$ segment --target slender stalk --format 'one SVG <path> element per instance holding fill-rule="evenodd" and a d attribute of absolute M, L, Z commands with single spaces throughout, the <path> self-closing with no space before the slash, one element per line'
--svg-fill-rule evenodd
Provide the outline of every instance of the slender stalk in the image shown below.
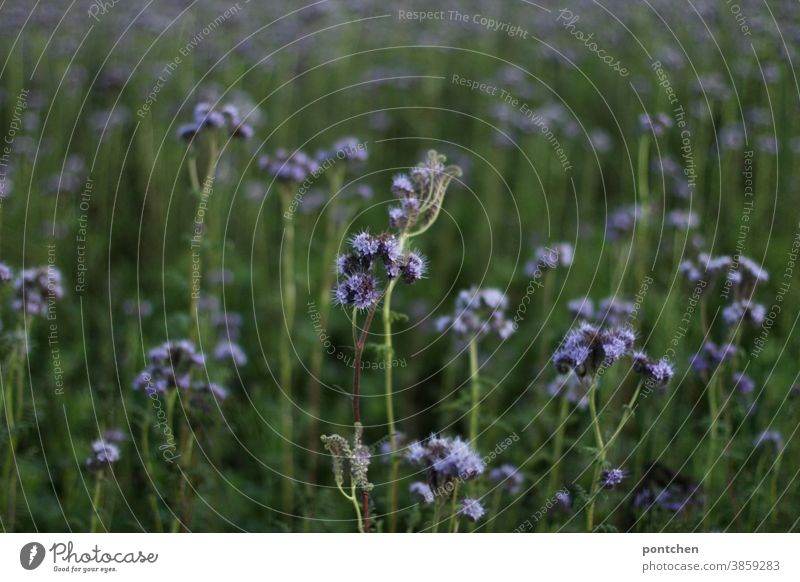
<path fill-rule="evenodd" d="M 558 424 L 554 440 L 552 467 L 548 489 L 548 494 L 551 494 L 559 488 L 561 476 L 561 457 L 563 453 L 563 446 L 564 442 L 566 418 L 569 410 L 569 401 L 565 394 L 562 394 L 559 409 Z"/>
<path fill-rule="evenodd" d="M 145 417 L 142 427 L 142 454 L 144 461 L 145 467 L 151 477 L 154 475 L 150 453 L 149 439 L 150 419 L 149 415 Z M 152 489 L 148 492 L 148 497 L 152 512 L 155 526 L 158 533 L 163 533 L 163 525 L 155 493 Z"/>
<path fill-rule="evenodd" d="M 648 169 L 650 140 L 647 135 L 642 135 L 639 141 L 638 150 L 638 158 L 637 179 L 639 191 L 639 198 L 641 202 L 641 220 L 639 225 L 637 275 L 640 281 L 643 279 L 647 257 L 646 253 L 648 236 L 648 225 L 650 218 L 649 183 L 649 173 Z"/>
<path fill-rule="evenodd" d="M 294 255 L 295 237 L 294 219 L 291 213 L 292 190 L 287 186 L 280 186 L 279 191 L 282 207 L 284 234 L 281 263 L 282 267 L 281 281 L 282 285 L 283 308 L 286 332 L 279 335 L 279 368 L 280 386 L 283 392 L 281 404 L 282 433 L 283 437 L 282 448 L 282 503 L 284 512 L 291 514 L 294 509 L 294 467 L 292 454 L 293 432 L 291 337 L 293 328 L 296 296 Z"/>
<path fill-rule="evenodd" d="M 171 533 L 176 533 L 179 531 L 186 532 L 190 530 L 191 520 L 191 500 L 187 495 L 187 483 L 189 479 L 192 466 L 194 438 L 194 434 L 188 423 L 184 428 L 181 434 L 182 448 L 185 452 L 184 458 L 185 474 L 183 474 L 179 486 L 177 507 L 178 511 L 173 521 Z"/>
<path fill-rule="evenodd" d="M 311 356 L 309 386 L 309 414 L 308 443 L 307 447 L 312 453 L 309 461 L 308 478 L 309 488 L 316 482 L 318 456 L 315 452 L 319 442 L 319 421 L 321 401 L 321 380 L 325 349 L 321 341 L 316 347 Z M 320 276 L 320 291 L 317 308 L 319 316 L 319 323 L 320 329 L 325 330 L 328 324 L 332 298 L 331 289 L 333 285 L 333 270 L 332 266 L 337 244 L 335 215 L 332 208 L 327 218 L 325 233 L 325 243 L 322 255 L 322 268 Z M 332 187 L 333 194 L 339 190 Z"/>
<path fill-rule="evenodd" d="M 595 466 L 590 491 L 590 497 L 589 506 L 587 512 L 587 531 L 591 533 L 593 531 L 594 519 L 594 511 L 597 493 L 599 488 L 599 479 L 605 460 L 606 450 L 601 431 L 599 416 L 597 412 L 596 400 L 597 382 L 594 376 L 589 391 L 589 405 L 596 444 L 598 451 L 595 460 Z"/>
<path fill-rule="evenodd" d="M 389 482 L 390 492 L 389 531 L 395 533 L 397 526 L 398 494 L 398 485 L 399 461 L 397 453 L 396 428 L 393 404 L 393 389 L 392 382 L 393 370 L 392 363 L 394 355 L 392 335 L 391 296 L 398 279 L 394 279 L 389 283 L 385 295 L 382 314 L 384 335 L 385 381 L 385 393 L 387 420 L 390 448 L 390 478 Z M 404 248 L 405 238 L 400 236 L 400 249 Z"/>
<path fill-rule="evenodd" d="M 470 376 L 471 380 L 471 404 L 469 430 L 469 436 L 472 447 L 477 448 L 477 441 L 479 426 L 480 383 L 479 372 L 478 350 L 477 341 L 478 337 L 477 335 L 470 341 L 468 350 L 469 352 Z"/>
<path fill-rule="evenodd" d="M 452 533 L 457 533 L 458 526 L 457 505 L 457 498 L 459 486 L 459 482 L 460 481 L 456 480 L 454 489 L 452 494 L 451 503 L 451 510 L 450 525 Z"/>
<path fill-rule="evenodd" d="M 99 471 L 96 476 L 95 481 L 95 486 L 92 501 L 92 511 L 90 529 L 91 534 L 99 531 L 98 527 L 100 520 L 100 515 L 102 499 L 102 490 L 104 477 L 103 475 L 103 471 Z"/>

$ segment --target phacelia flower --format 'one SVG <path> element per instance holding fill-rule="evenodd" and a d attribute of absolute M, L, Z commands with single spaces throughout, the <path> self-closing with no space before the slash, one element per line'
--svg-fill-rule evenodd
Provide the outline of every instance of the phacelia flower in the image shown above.
<path fill-rule="evenodd" d="M 51 307 L 64 296 L 62 277 L 60 270 L 52 266 L 45 266 L 36 268 L 26 269 L 19 274 L 14 282 L 14 296 L 12 300 L 12 308 L 16 311 L 34 315 L 47 316 Z"/>
<path fill-rule="evenodd" d="M 227 363 L 231 362 L 236 366 L 244 366 L 248 360 L 247 356 L 239 344 L 227 340 L 223 340 L 218 343 L 214 349 L 214 359 L 219 362 Z"/>
<path fill-rule="evenodd" d="M 714 343 L 709 341 L 704 344 L 699 352 L 693 355 L 690 359 L 690 363 L 692 367 L 696 372 L 701 373 L 705 372 L 720 365 L 725 362 L 731 360 L 736 354 L 736 347 L 729 343 L 718 346 Z"/>
<path fill-rule="evenodd" d="M 652 132 L 656 137 L 661 137 L 667 129 L 671 128 L 673 124 L 672 119 L 665 113 L 660 112 L 653 115 L 646 114 L 641 114 L 639 117 L 639 123 L 640 131 L 644 133 L 648 133 Z"/>
<path fill-rule="evenodd" d="M 735 372 L 732 376 L 733 381 L 736 387 L 741 394 L 748 394 L 752 393 L 755 388 L 755 381 L 749 376 L 745 374 L 740 372 Z"/>
<path fill-rule="evenodd" d="M 192 386 L 192 374 L 204 365 L 204 359 L 202 355 L 196 352 L 196 348 L 192 342 L 186 340 L 168 341 L 158 347 L 151 350 L 148 354 L 148 366 L 138 375 L 133 384 L 134 389 L 146 391 L 148 395 L 153 392 L 164 393 L 170 389 L 177 388 L 188 391 Z"/>
<path fill-rule="evenodd" d="M 9 266 L 4 263 L 0 263 L 0 284 L 4 284 L 9 282 L 13 279 L 13 274 L 12 270 Z"/>
<path fill-rule="evenodd" d="M 559 267 L 568 267 L 572 265 L 574 254 L 574 248 L 570 243 L 562 242 L 547 246 L 536 248 L 534 259 L 527 264 L 525 268 L 526 275 L 533 277 L 540 276 L 546 271 L 555 269 Z"/>
<path fill-rule="evenodd" d="M 567 303 L 567 308 L 570 314 L 571 314 L 575 317 L 587 320 L 594 320 L 594 305 L 591 299 L 587 297 L 582 297 L 571 300 Z"/>
<path fill-rule="evenodd" d="M 490 480 L 501 485 L 504 490 L 511 495 L 516 495 L 521 491 L 524 478 L 517 468 L 510 464 L 506 463 L 488 473 Z"/>
<path fill-rule="evenodd" d="M 210 103 L 202 102 L 195 105 L 192 123 L 180 125 L 176 134 L 182 139 L 188 141 L 204 131 L 222 129 L 226 130 L 231 137 L 243 139 L 250 139 L 254 133 L 252 127 L 243 123 L 236 107 L 230 104 L 223 106 L 221 110 L 217 110 Z"/>
<path fill-rule="evenodd" d="M 485 466 L 481 457 L 464 441 L 459 437 L 454 438 L 442 437 L 432 434 L 427 440 L 422 443 L 415 442 L 410 445 L 406 453 L 406 459 L 410 462 L 427 468 L 429 481 L 433 489 L 443 488 L 448 493 L 452 492 L 452 486 L 455 481 L 468 481 L 476 478 L 484 472 Z"/>
<path fill-rule="evenodd" d="M 463 290 L 458 294 L 453 315 L 440 317 L 435 324 L 440 332 L 450 329 L 462 337 L 471 337 L 477 334 L 495 333 L 502 339 L 506 339 L 515 332 L 514 323 L 506 317 L 505 311 L 508 305 L 508 300 L 503 292 L 495 288 L 478 289 L 477 287 L 473 287 L 468 290 Z"/>
<path fill-rule="evenodd" d="M 592 324 L 584 322 L 566 335 L 560 346 L 553 355 L 553 361 L 559 373 L 565 374 L 573 369 L 578 376 L 583 376 L 588 373 L 592 374 L 601 367 L 609 367 L 629 352 L 633 346 L 635 335 L 630 329 L 622 327 L 604 329 Z"/>
<path fill-rule="evenodd" d="M 479 500 L 466 498 L 462 501 L 458 511 L 458 515 L 466 518 L 473 522 L 476 522 L 484 516 L 485 510 L 483 506 Z"/>
<path fill-rule="evenodd" d="M 291 153 L 285 149 L 279 149 L 274 154 L 262 156 L 259 160 L 259 166 L 279 182 L 288 183 L 300 184 L 310 177 L 317 175 L 320 171 L 320 167 L 317 161 L 304 152 L 300 150 Z"/>
<path fill-rule="evenodd" d="M 547 394 L 552 397 L 564 397 L 571 403 L 581 408 L 585 408 L 588 404 L 588 390 L 589 386 L 584 382 L 571 370 L 565 374 L 560 375 L 547 385 Z"/>
<path fill-rule="evenodd" d="M 601 473 L 600 482 L 600 486 L 604 489 L 612 489 L 621 483 L 625 477 L 625 471 L 621 468 L 612 468 L 614 469 L 605 470 Z"/>
<path fill-rule="evenodd" d="M 747 299 L 742 299 L 733 302 L 722 310 L 722 316 L 725 323 L 729 326 L 734 326 L 742 321 L 750 324 L 754 326 L 760 326 L 764 321 L 766 317 L 766 309 L 762 304 L 754 303 Z"/>
<path fill-rule="evenodd" d="M 409 487 L 409 491 L 414 494 L 421 496 L 423 501 L 427 504 L 431 504 L 434 500 L 434 494 L 429 485 L 420 481 L 411 483 Z"/>
<path fill-rule="evenodd" d="M 87 458 L 86 464 L 89 469 L 94 470 L 99 470 L 111 465 L 119 460 L 121 456 L 119 448 L 117 445 L 102 439 L 98 439 L 92 443 L 91 447 L 93 453 L 91 457 Z"/>
<path fill-rule="evenodd" d="M 636 352 L 633 355 L 634 366 L 633 364 L 634 371 L 640 374 L 648 385 L 652 385 L 658 387 L 663 387 L 667 385 L 674 375 L 674 369 L 667 358 L 662 358 L 658 360 L 652 360 L 643 352 Z"/>
<path fill-rule="evenodd" d="M 764 430 L 754 439 L 753 444 L 754 447 L 760 447 L 766 445 L 767 443 L 771 443 L 776 451 L 781 451 L 784 445 L 784 441 L 780 432 L 776 430 Z"/>

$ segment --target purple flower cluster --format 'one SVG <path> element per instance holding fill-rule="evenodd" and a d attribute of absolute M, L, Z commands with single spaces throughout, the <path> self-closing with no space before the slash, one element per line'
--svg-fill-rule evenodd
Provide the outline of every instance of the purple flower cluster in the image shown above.
<path fill-rule="evenodd" d="M 413 494 L 419 495 L 422 499 L 425 504 L 431 504 L 435 499 L 434 493 L 431 488 L 428 484 L 421 481 L 417 481 L 412 483 L 409 487 L 409 491 Z"/>
<path fill-rule="evenodd" d="M 464 517 L 473 522 L 476 522 L 482 518 L 485 514 L 485 509 L 478 499 L 464 498 L 461 503 L 458 511 L 458 515 Z"/>
<path fill-rule="evenodd" d="M 644 352 L 638 351 L 633 354 L 633 367 L 634 371 L 640 374 L 648 385 L 659 387 L 664 387 L 669 383 L 674 375 L 674 369 L 667 358 L 662 358 L 658 360 L 651 360 Z"/>
<path fill-rule="evenodd" d="M 559 373 L 565 374 L 572 369 L 579 376 L 593 374 L 601 368 L 610 366 L 632 351 L 635 339 L 635 333 L 627 327 L 616 327 L 607 329 L 585 322 L 567 334 L 553 356 L 553 361 Z"/>
<path fill-rule="evenodd" d="M 639 116 L 639 127 L 641 132 L 646 133 L 652 133 L 657 137 L 661 137 L 665 132 L 665 131 L 673 126 L 672 119 L 665 113 L 660 112 L 653 115 L 644 113 Z"/>
<path fill-rule="evenodd" d="M 454 482 L 474 480 L 485 471 L 485 465 L 482 459 L 467 442 L 463 441 L 460 437 L 450 438 L 433 434 L 423 442 L 416 441 L 410 444 L 405 455 L 406 459 L 413 464 L 425 467 L 428 472 L 429 483 L 433 489 L 442 488 L 449 493 Z"/>
<path fill-rule="evenodd" d="M 0 263 L 0 284 L 5 284 L 10 282 L 13 278 L 13 271 L 9 266 L 4 263 Z"/>
<path fill-rule="evenodd" d="M 750 394 L 754 391 L 755 387 L 755 381 L 749 376 L 741 372 L 737 372 L 732 375 L 732 379 L 736 387 L 741 394 Z"/>
<path fill-rule="evenodd" d="M 501 485 L 504 490 L 511 495 L 516 495 L 521 491 L 524 480 L 523 475 L 519 472 L 518 468 L 513 465 L 506 463 L 491 471 L 489 475 L 490 480 Z"/>
<path fill-rule="evenodd" d="M 149 395 L 154 392 L 162 394 L 173 388 L 179 388 L 183 390 L 194 388 L 192 381 L 192 374 L 204 365 L 204 357 L 196 351 L 194 344 L 187 340 L 168 341 L 158 347 L 151 350 L 148 354 L 148 366 L 138 375 L 133 384 L 133 389 L 145 391 Z"/>
<path fill-rule="evenodd" d="M 291 153 L 287 150 L 282 148 L 277 150 L 274 154 L 261 156 L 259 160 L 259 167 L 268 173 L 279 182 L 291 184 L 300 184 L 312 176 L 317 175 L 320 171 L 320 166 L 318 162 L 306 153 L 300 150 Z"/>
<path fill-rule="evenodd" d="M 780 432 L 776 430 L 764 430 L 754 439 L 753 444 L 754 447 L 760 447 L 769 443 L 774 447 L 775 451 L 780 452 L 784 446 L 784 441 Z"/>
<path fill-rule="evenodd" d="M 122 457 L 117 443 L 107 438 L 102 438 L 92 442 L 92 456 L 86 459 L 86 466 L 91 470 L 100 470 L 118 461 Z"/>
<path fill-rule="evenodd" d="M 727 325 L 732 327 L 742 322 L 750 324 L 756 327 L 762 325 L 766 317 L 766 308 L 761 304 L 752 302 L 748 299 L 741 299 L 735 301 L 723 309 L 722 314 L 723 320 Z"/>
<path fill-rule="evenodd" d="M 548 246 L 540 247 L 535 250 L 534 258 L 525 265 L 525 274 L 531 277 L 541 276 L 545 272 L 561 267 L 571 267 L 574 257 L 574 249 L 572 244 L 565 242 L 561 242 Z"/>
<path fill-rule="evenodd" d="M 503 292 L 495 288 L 480 289 L 475 287 L 459 292 L 455 302 L 455 310 L 453 315 L 438 317 L 436 324 L 437 330 L 441 332 L 451 329 L 460 336 L 467 337 L 488 333 L 495 333 L 502 339 L 506 339 L 514 333 L 515 325 L 505 314 L 508 304 L 507 298 Z"/>
<path fill-rule="evenodd" d="M 337 258 L 337 271 L 341 277 L 334 291 L 336 302 L 344 306 L 352 306 L 360 310 L 370 309 L 380 300 L 382 293 L 378 279 L 374 272 L 374 266 L 379 263 L 384 266 L 386 277 L 391 280 L 399 278 L 409 285 L 422 279 L 426 269 L 425 259 L 416 251 L 403 251 L 396 236 L 389 233 L 373 235 L 365 231 L 353 237 L 350 242 L 352 252 Z"/>
<path fill-rule="evenodd" d="M 613 468 L 608 470 L 604 470 L 601 474 L 600 479 L 600 486 L 604 489 L 613 489 L 622 482 L 626 475 L 625 471 L 621 468 Z"/>
<path fill-rule="evenodd" d="M 224 363 L 232 363 L 235 367 L 243 366 L 247 363 L 248 359 L 244 350 L 238 342 L 241 336 L 241 329 L 243 322 L 242 316 L 238 312 L 226 311 L 220 311 L 218 306 L 212 310 L 212 321 L 216 334 L 219 339 L 213 351 L 213 356 L 216 361 Z"/>
<path fill-rule="evenodd" d="M 565 374 L 560 375 L 548 384 L 547 389 L 547 394 L 552 397 L 558 397 L 562 396 L 570 402 L 582 409 L 588 407 L 588 386 L 571 370 Z"/>
<path fill-rule="evenodd" d="M 23 270 L 14 282 L 14 296 L 12 300 L 12 310 L 33 315 L 47 316 L 50 309 L 56 301 L 61 299 L 64 294 L 62 283 L 62 276 L 60 270 L 51 265 Z"/>
<path fill-rule="evenodd" d="M 636 304 L 628 300 L 615 297 L 609 297 L 599 301 L 596 310 L 593 300 L 587 297 L 582 297 L 571 300 L 567 304 L 568 312 L 577 317 L 609 326 L 619 326 L 630 320 L 637 310 Z"/>
<path fill-rule="evenodd" d="M 218 130 L 225 130 L 232 137 L 240 139 L 250 139 L 254 133 L 253 127 L 242 122 L 238 108 L 232 104 L 228 104 L 219 109 L 206 102 L 201 102 L 195 106 L 193 114 L 193 122 L 182 125 L 178 128 L 177 133 L 180 138 L 189 141 L 205 131 Z"/>
<path fill-rule="evenodd" d="M 718 346 L 713 342 L 708 341 L 704 344 L 699 352 L 690 357 L 690 364 L 696 372 L 701 373 L 708 371 L 735 357 L 737 351 L 735 346 L 729 343 Z"/>
<path fill-rule="evenodd" d="M 641 217 L 641 209 L 637 206 L 624 206 L 615 210 L 608 215 L 606 223 L 606 235 L 609 241 L 620 240 L 626 234 L 632 232 L 637 222 Z"/>
<path fill-rule="evenodd" d="M 399 174 L 392 177 L 391 192 L 399 201 L 399 206 L 389 207 L 389 221 L 391 227 L 403 233 L 420 232 L 432 224 L 437 216 L 442 204 L 447 187 L 452 179 L 461 175 L 461 170 L 456 166 L 446 166 L 444 157 L 431 150 L 425 160 L 411 169 L 410 174 Z"/>

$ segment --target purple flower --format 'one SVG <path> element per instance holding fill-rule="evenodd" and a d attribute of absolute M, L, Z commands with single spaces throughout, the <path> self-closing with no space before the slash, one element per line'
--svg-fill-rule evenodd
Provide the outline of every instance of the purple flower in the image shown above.
<path fill-rule="evenodd" d="M 740 372 L 735 372 L 732 376 L 735 386 L 741 394 L 748 394 L 752 393 L 755 388 L 755 381 L 749 376 L 745 374 Z"/>
<path fill-rule="evenodd" d="M 310 177 L 319 173 L 320 167 L 318 163 L 306 153 L 299 150 L 291 154 L 286 149 L 279 149 L 274 154 L 262 156 L 259 160 L 259 166 L 280 182 L 299 184 L 303 182 Z"/>
<path fill-rule="evenodd" d="M 216 346 L 214 350 L 214 360 L 221 362 L 231 362 L 236 366 L 244 366 L 248 360 L 246 354 L 239 344 L 225 340 L 221 340 Z"/>
<path fill-rule="evenodd" d="M 754 447 L 760 447 L 768 443 L 771 443 L 776 451 L 780 452 L 784 446 L 783 438 L 780 432 L 776 430 L 764 430 L 754 439 L 753 444 Z"/>
<path fill-rule="evenodd" d="M 607 367 L 612 365 L 630 351 L 636 336 L 630 329 L 622 327 L 607 329 L 602 329 L 598 326 L 584 322 L 567 334 L 553 356 L 553 361 L 559 373 L 565 374 L 573 369 L 578 376 L 596 372 L 600 367 Z"/>
<path fill-rule="evenodd" d="M 407 198 L 413 196 L 415 193 L 414 187 L 409 177 L 404 174 L 398 174 L 392 178 L 391 193 L 399 198 Z"/>
<path fill-rule="evenodd" d="M 498 289 L 492 288 L 479 289 L 475 286 L 467 290 L 462 290 L 457 296 L 453 315 L 440 317 L 437 321 L 437 329 L 441 332 L 450 329 L 461 336 L 470 337 L 478 334 L 495 333 L 502 339 L 506 339 L 515 332 L 514 323 L 506 317 L 505 310 L 509 302 L 504 293 Z"/>
<path fill-rule="evenodd" d="M 737 325 L 741 321 L 757 326 L 762 325 L 766 317 L 766 309 L 763 305 L 756 303 L 752 303 L 747 299 L 743 299 L 734 302 L 723 309 L 722 316 L 725 323 L 729 326 Z"/>
<path fill-rule="evenodd" d="M 516 467 L 510 464 L 504 464 L 490 472 L 489 478 L 496 483 L 500 483 L 505 490 L 511 495 L 516 495 L 521 491 L 524 478 Z"/>
<path fill-rule="evenodd" d="M 479 500 L 466 498 L 462 501 L 457 515 L 465 517 L 471 521 L 476 522 L 484 516 L 485 510 L 483 506 Z"/>
<path fill-rule="evenodd" d="M 659 112 L 652 116 L 646 113 L 639 116 L 640 131 L 644 133 L 651 132 L 657 137 L 661 137 L 667 129 L 672 127 L 673 124 L 671 119 L 667 114 Z"/>
<path fill-rule="evenodd" d="M 464 441 L 459 437 L 454 438 L 442 437 L 433 434 L 423 443 L 412 443 L 406 453 L 406 459 L 414 464 L 425 466 L 428 470 L 430 481 L 434 487 L 446 487 L 452 484 L 455 480 L 466 481 L 474 479 L 484 472 L 485 466 L 481 457 Z"/>
<path fill-rule="evenodd" d="M 23 270 L 14 281 L 14 296 L 12 300 L 12 307 L 15 311 L 34 315 L 47 316 L 52 306 L 63 297 L 64 293 L 62 282 L 62 276 L 60 270 L 52 266 L 45 266 Z"/>
<path fill-rule="evenodd" d="M 154 392 L 163 393 L 172 388 L 187 390 L 191 387 L 192 374 L 205 364 L 201 354 L 197 353 L 194 344 L 186 340 L 179 340 L 166 342 L 148 353 L 148 366 L 138 375 L 133 384 L 134 389 L 146 391 L 149 395 Z"/>
<path fill-rule="evenodd" d="M 600 486 L 604 489 L 612 489 L 621 483 L 626 476 L 624 470 L 621 468 L 612 468 L 614 469 L 605 470 L 601 473 L 600 482 Z"/>
<path fill-rule="evenodd" d="M 405 283 L 412 284 L 422 279 L 425 272 L 425 263 L 423 258 L 415 252 L 409 252 L 400 267 L 401 274 Z"/>
<path fill-rule="evenodd" d="M 634 363 L 633 367 L 636 372 L 642 375 L 647 383 L 659 387 L 663 387 L 667 385 L 674 375 L 674 369 L 667 358 L 663 358 L 654 361 L 648 358 L 644 352 L 636 352 L 633 356 Z"/>
<path fill-rule="evenodd" d="M 111 465 L 119 460 L 121 456 L 120 451 L 117 445 L 99 438 L 91 444 L 93 455 L 87 459 L 86 464 L 90 470 L 99 470 Z"/>
<path fill-rule="evenodd" d="M 434 494 L 429 485 L 420 481 L 411 483 L 409 487 L 409 491 L 414 494 L 421 496 L 423 501 L 427 504 L 431 504 L 434 500 Z"/>
<path fill-rule="evenodd" d="M 571 300 L 567 304 L 567 308 L 570 313 L 571 314 L 576 317 L 588 320 L 594 319 L 594 306 L 591 299 L 587 297 L 583 297 Z"/>

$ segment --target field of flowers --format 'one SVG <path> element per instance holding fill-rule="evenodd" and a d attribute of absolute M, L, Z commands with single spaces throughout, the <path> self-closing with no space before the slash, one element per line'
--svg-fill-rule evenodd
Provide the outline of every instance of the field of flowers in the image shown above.
<path fill-rule="evenodd" d="M 11 0 L 0 4 L 0 522 L 3 531 L 290 532 L 786 532 L 800 529 L 800 398 L 798 322 L 800 315 L 800 85 L 794 63 L 800 58 L 800 8 L 792 0 L 568 0 L 314 1 L 161 0 L 153 2 Z"/>

